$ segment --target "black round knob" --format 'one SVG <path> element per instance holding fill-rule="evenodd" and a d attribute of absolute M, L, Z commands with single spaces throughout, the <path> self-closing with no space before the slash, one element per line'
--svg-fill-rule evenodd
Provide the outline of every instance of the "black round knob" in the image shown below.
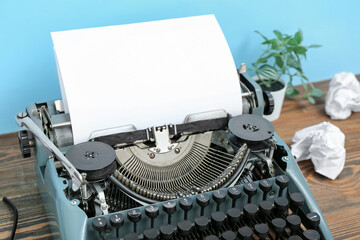
<path fill-rule="evenodd" d="M 151 220 L 151 228 L 155 227 L 154 226 L 154 219 L 158 217 L 159 213 L 159 209 L 158 206 L 154 205 L 150 205 L 145 208 L 145 212 L 146 216 L 148 216 Z"/>
<path fill-rule="evenodd" d="M 114 228 L 119 228 L 124 225 L 124 219 L 122 215 L 123 214 L 115 214 L 111 215 L 109 219 L 110 221 L 111 226 L 116 227 Z"/>
<path fill-rule="evenodd" d="M 210 199 L 208 194 L 199 194 L 198 196 L 197 194 L 196 200 L 197 204 L 201 207 L 201 214 L 199 215 L 203 216 L 204 214 L 204 208 L 210 204 Z"/>
<path fill-rule="evenodd" d="M 289 237 L 288 240 L 301 240 L 303 239 L 299 236 L 297 235 L 293 235 Z"/>
<path fill-rule="evenodd" d="M 248 203 L 252 202 L 251 201 L 251 197 L 255 195 L 257 192 L 257 185 L 253 182 L 249 182 L 244 184 L 244 191 L 248 196 Z"/>
<path fill-rule="evenodd" d="M 141 219 L 141 211 L 138 209 L 133 209 L 127 212 L 127 214 L 128 218 L 131 222 L 136 223 L 140 221 Z"/>
<path fill-rule="evenodd" d="M 168 240 L 173 239 L 174 231 L 174 229 L 172 225 L 166 224 L 168 225 L 163 225 L 159 227 L 161 239 Z"/>
<path fill-rule="evenodd" d="M 294 232 L 298 229 L 300 228 L 301 222 L 301 218 L 297 215 L 288 215 L 286 219 L 288 227 L 290 228 L 292 232 Z"/>
<path fill-rule="evenodd" d="M 278 176 L 277 176 L 275 181 L 276 183 L 280 188 L 278 196 L 282 196 L 283 190 L 288 186 L 289 182 L 290 181 L 288 176 L 286 175 L 280 175 Z"/>
<path fill-rule="evenodd" d="M 243 210 L 244 215 L 246 219 L 250 221 L 254 218 L 256 217 L 258 209 L 256 205 L 251 203 L 244 205 Z"/>
<path fill-rule="evenodd" d="M 127 215 L 128 219 L 132 222 L 133 222 L 134 226 L 134 233 L 138 232 L 137 231 L 137 221 L 138 223 L 141 219 L 141 211 L 138 209 L 133 209 L 129 211 L 128 210 Z"/>
<path fill-rule="evenodd" d="M 290 201 L 291 205 L 296 206 L 294 207 L 299 207 L 303 205 L 304 203 L 304 199 L 303 195 L 299 192 L 295 192 L 297 193 L 291 193 L 290 196 Z"/>
<path fill-rule="evenodd" d="M 31 153 L 29 137 L 28 132 L 27 130 L 22 130 L 18 132 L 18 136 L 19 144 L 22 156 L 24 157 L 22 158 L 27 158 L 31 157 Z"/>
<path fill-rule="evenodd" d="M 233 224 L 239 221 L 240 220 L 241 212 L 239 208 L 230 208 L 232 209 L 228 209 L 227 213 L 227 217 L 230 222 L 231 223 Z"/>
<path fill-rule="evenodd" d="M 286 223 L 284 219 L 280 218 L 276 218 L 271 221 L 271 223 L 272 227 L 277 234 L 280 234 L 284 232 L 285 231 Z"/>
<path fill-rule="evenodd" d="M 247 226 L 244 226 L 238 229 L 238 235 L 241 240 L 251 240 L 252 238 L 252 232 L 251 228 Z"/>
<path fill-rule="evenodd" d="M 189 235 L 190 235 L 191 231 L 191 226 L 192 228 L 191 222 L 187 220 L 186 220 L 179 222 L 177 225 L 179 234 L 183 237 L 185 237 Z"/>
<path fill-rule="evenodd" d="M 219 211 L 220 209 L 220 205 L 223 201 L 224 203 L 226 199 L 226 192 L 223 190 L 217 190 L 212 193 L 212 199 L 217 203 L 217 207 L 216 210 Z"/>
<path fill-rule="evenodd" d="M 126 234 L 124 237 L 124 240 L 138 240 L 138 236 L 139 237 L 137 233 L 128 233 L 130 234 Z"/>
<path fill-rule="evenodd" d="M 184 220 L 188 219 L 187 218 L 187 212 L 192 209 L 193 205 L 193 202 L 191 198 L 187 197 L 183 198 L 181 198 L 179 202 L 180 208 L 184 210 Z"/>
<path fill-rule="evenodd" d="M 228 231 L 230 230 L 226 231 L 221 234 L 221 238 L 224 240 L 236 240 L 236 234 L 232 231 Z"/>
<path fill-rule="evenodd" d="M 259 182 L 259 187 L 263 192 L 263 200 L 266 200 L 266 196 L 272 189 L 273 183 L 271 181 L 264 179 Z"/>
<path fill-rule="evenodd" d="M 241 187 L 239 186 L 235 186 L 228 188 L 228 196 L 233 200 L 232 203 L 232 207 L 235 207 L 236 200 L 240 198 L 241 196 Z"/>
<path fill-rule="evenodd" d="M 299 192 L 295 192 L 297 193 L 291 193 L 290 196 L 290 206 L 292 210 L 296 215 L 298 212 L 299 207 L 303 205 L 304 203 L 304 199 L 303 195 Z"/>
<path fill-rule="evenodd" d="M 164 202 L 162 206 L 163 206 L 163 211 L 165 211 L 168 215 L 168 224 L 171 224 L 171 216 L 176 210 L 176 203 L 173 201 L 166 201 L 168 202 Z"/>
<path fill-rule="evenodd" d="M 267 225 L 267 224 L 262 223 L 260 224 L 256 224 L 254 227 L 255 234 L 261 239 L 266 239 L 267 235 L 268 235 L 269 229 Z"/>
<path fill-rule="evenodd" d="M 320 239 L 320 235 L 318 231 L 311 229 L 307 229 L 309 230 L 305 230 L 303 233 L 304 239 L 309 240 L 318 240 Z"/>
<path fill-rule="evenodd" d="M 107 225 L 107 219 L 104 217 L 97 217 L 92 220 L 92 227 L 97 231 L 101 232 L 101 231 L 105 230 L 105 229 Z"/>
<path fill-rule="evenodd" d="M 264 115 L 268 115 L 272 114 L 273 111 L 275 107 L 275 101 L 273 96 L 270 91 L 263 91 L 263 96 L 265 105 L 264 108 Z"/>
<path fill-rule="evenodd" d="M 308 227 L 306 228 L 315 228 L 319 226 L 320 222 L 320 216 L 315 212 L 311 212 L 307 214 L 306 215 L 305 225 Z"/>
<path fill-rule="evenodd" d="M 153 228 L 149 229 L 144 230 L 143 234 L 144 240 L 157 240 L 159 237 L 159 231 L 157 229 Z"/>
<path fill-rule="evenodd" d="M 208 235 L 210 236 L 206 236 L 205 239 L 206 240 L 219 240 L 219 238 L 217 236 L 213 235 Z"/>
<path fill-rule="evenodd" d="M 262 216 L 265 218 L 271 214 L 273 208 L 273 204 L 269 201 L 261 201 L 259 204 L 259 210 Z"/>
<path fill-rule="evenodd" d="M 211 222 L 218 228 L 219 228 L 224 225 L 224 222 L 226 217 L 224 213 L 225 212 L 220 211 L 216 211 L 211 214 Z"/>
<path fill-rule="evenodd" d="M 159 215 L 159 210 L 158 206 L 154 205 L 150 205 L 145 208 L 145 212 L 146 216 L 147 216 L 152 219 L 158 217 Z"/>
<path fill-rule="evenodd" d="M 209 220 L 208 218 L 204 216 L 201 216 L 194 219 L 194 220 L 197 231 L 198 230 L 202 232 L 207 230 L 209 225 Z"/>
<path fill-rule="evenodd" d="M 285 213 L 288 209 L 289 205 L 289 203 L 287 199 L 283 197 L 279 197 L 274 200 L 274 205 L 277 211 L 278 216 L 280 216 Z"/>

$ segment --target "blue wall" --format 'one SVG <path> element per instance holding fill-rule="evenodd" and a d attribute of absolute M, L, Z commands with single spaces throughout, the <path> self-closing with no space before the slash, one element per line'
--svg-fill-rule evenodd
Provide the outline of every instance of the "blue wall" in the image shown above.
<path fill-rule="evenodd" d="M 304 31 L 305 44 L 319 43 L 324 47 L 308 52 L 308 59 L 304 65 L 304 71 L 312 81 L 316 81 L 330 78 L 336 73 L 342 71 L 360 72 L 359 58 L 360 54 L 360 32 L 359 28 L 360 20 L 360 1 L 306 1 L 264 0 L 259 1 L 241 0 L 184 0 L 170 1 L 98 0 L 79 0 L 75 1 L 45 0 L 30 0 L 26 1 L 12 0 L 0 0 L 0 133 L 16 131 L 17 127 L 14 120 L 15 114 L 24 110 L 25 106 L 30 103 L 60 98 L 60 94 L 50 32 L 73 29 L 122 24 L 207 14 L 215 14 L 221 26 L 229 44 L 237 66 L 243 62 L 250 63 L 254 61 L 260 52 L 259 45 L 262 39 L 253 32 L 257 29 L 268 36 L 274 28 L 286 33 L 293 33 L 300 28 Z"/>

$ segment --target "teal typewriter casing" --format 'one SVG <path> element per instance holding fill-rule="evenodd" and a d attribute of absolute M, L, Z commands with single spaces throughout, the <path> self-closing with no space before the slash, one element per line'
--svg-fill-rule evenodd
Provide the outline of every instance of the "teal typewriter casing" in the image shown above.
<path fill-rule="evenodd" d="M 34 144 L 35 164 L 35 169 L 38 187 L 40 191 L 47 214 L 52 224 L 50 225 L 55 239 L 77 240 L 86 239 L 100 239 L 99 234 L 92 226 L 92 220 L 96 217 L 89 217 L 79 206 L 81 199 L 68 199 L 65 193 L 70 183 L 67 177 L 59 177 L 56 167 L 56 160 L 50 151 L 35 137 L 33 137 Z M 277 149 L 274 154 L 275 167 L 276 175 L 286 174 L 291 180 L 287 189 L 288 192 L 300 192 L 304 195 L 305 204 L 300 208 L 304 212 L 316 212 L 320 217 L 319 231 L 322 239 L 333 239 L 326 222 L 310 190 L 308 185 L 292 155 L 288 147 L 276 133 L 274 137 L 276 141 Z M 256 106 L 252 106 L 251 110 L 251 114 L 262 115 L 264 106 L 264 101 L 261 88 L 254 82 L 240 74 L 241 81 L 255 94 Z M 27 107 L 26 111 L 29 116 L 40 128 L 44 127 L 43 122 L 38 114 L 34 114 L 41 104 L 32 104 Z M 46 105 L 51 118 L 55 119 L 59 118 L 59 122 L 65 122 L 70 120 L 56 115 L 55 111 L 55 101 L 48 101 Z M 142 233 L 150 224 L 150 219 L 143 214 L 141 221 L 137 225 L 137 232 Z M 115 239 L 116 234 L 116 230 L 108 224 L 107 230 L 102 233 L 104 239 Z M 120 237 L 133 230 L 133 226 L 131 222 L 125 220 L 125 224 L 119 229 Z M 156 220 L 155 227 L 166 222 L 167 216 L 164 212 L 160 211 L 160 215 Z M 177 210 L 172 218 L 173 223 L 181 221 L 183 216 L 181 210 Z M 200 207 L 194 204 L 193 209 L 189 212 L 188 219 L 193 220 Z M 278 195 L 279 188 L 274 184 L 272 195 L 267 199 L 272 200 Z M 210 216 L 212 211 L 215 211 L 215 206 L 212 205 L 205 210 L 205 216 Z M 228 198 L 222 205 L 223 209 L 231 208 L 231 199 Z M 58 148 L 65 154 L 71 145 Z M 254 196 L 253 201 L 257 202 L 261 200 L 260 194 Z M 246 202 L 245 195 L 239 199 L 240 205 Z M 126 218 L 128 210 L 124 210 L 119 212 Z M 136 207 L 143 211 L 146 206 Z M 103 215 L 107 220 L 111 214 Z M 274 181 L 274 178 L 269 178 L 270 181 Z M 55 135 L 52 137 L 61 138 Z M 197 196 L 190 196 L 194 199 Z M 31 132 L 28 137 L 31 138 Z"/>

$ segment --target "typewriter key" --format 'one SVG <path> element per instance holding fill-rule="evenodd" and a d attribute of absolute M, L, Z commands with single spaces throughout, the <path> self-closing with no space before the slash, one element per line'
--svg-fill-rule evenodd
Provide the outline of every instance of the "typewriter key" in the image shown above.
<path fill-rule="evenodd" d="M 250 227 L 246 226 L 239 228 L 238 231 L 238 235 L 241 240 L 251 240 L 252 238 L 252 233 L 253 233 Z"/>

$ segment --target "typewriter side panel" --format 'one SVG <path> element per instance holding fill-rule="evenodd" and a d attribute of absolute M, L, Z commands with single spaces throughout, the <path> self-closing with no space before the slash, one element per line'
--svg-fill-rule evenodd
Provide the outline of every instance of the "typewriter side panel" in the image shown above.
<path fill-rule="evenodd" d="M 281 161 L 286 164 L 285 173 L 289 176 L 290 180 L 289 191 L 292 192 L 301 192 L 305 198 L 304 212 L 314 212 L 318 213 L 321 219 L 319 227 L 321 231 L 320 231 L 322 235 L 322 239 L 330 240 L 334 238 L 331 236 L 330 230 L 320 209 L 307 183 L 291 152 L 288 146 L 287 146 L 276 133 L 275 137 L 277 141 L 278 146 L 282 146 L 288 155 L 281 158 L 283 159 L 277 161 Z"/>

